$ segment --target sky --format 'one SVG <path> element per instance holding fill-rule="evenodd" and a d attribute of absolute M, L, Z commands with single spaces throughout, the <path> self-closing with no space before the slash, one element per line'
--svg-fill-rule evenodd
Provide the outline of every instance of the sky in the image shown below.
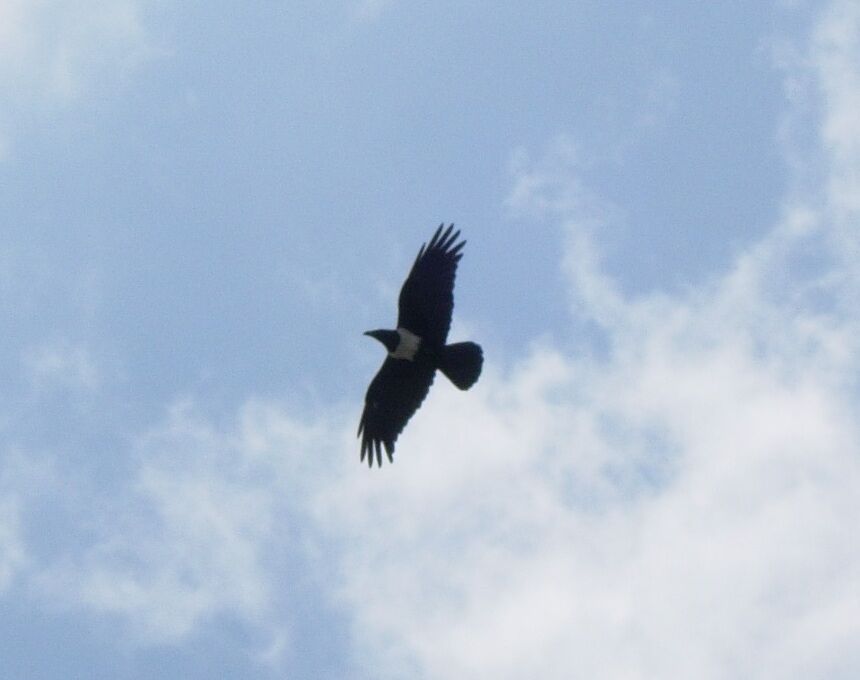
<path fill-rule="evenodd" d="M 708 3 L 301 1 L 179 3 L 172 0 L 0 0 L 0 661 L 4 678 L 518 679 L 523 678 L 854 678 L 860 676 L 860 427 L 860 115 L 860 1 Z M 454 222 L 468 241 L 458 273 L 452 340 L 474 339 L 485 347 L 484 375 L 472 391 L 460 392 L 441 378 L 398 442 L 394 464 L 371 470 L 360 464 L 355 433 L 366 387 L 384 355 L 362 331 L 394 325 L 399 287 L 419 247 L 442 221 Z"/>

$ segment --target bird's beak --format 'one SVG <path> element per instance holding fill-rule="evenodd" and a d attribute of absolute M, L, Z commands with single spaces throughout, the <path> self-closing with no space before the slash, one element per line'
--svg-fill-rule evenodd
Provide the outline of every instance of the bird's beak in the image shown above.
<path fill-rule="evenodd" d="M 382 330 L 372 330 L 364 333 L 364 335 L 371 337 L 375 339 L 387 347 L 386 339 L 389 332 Z"/>

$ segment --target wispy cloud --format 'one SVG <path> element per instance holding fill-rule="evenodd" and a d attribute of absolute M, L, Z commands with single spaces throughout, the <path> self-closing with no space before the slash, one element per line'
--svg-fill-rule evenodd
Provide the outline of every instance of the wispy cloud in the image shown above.
<path fill-rule="evenodd" d="M 4 495 L 0 497 L 0 594 L 6 589 L 17 571 L 25 564 L 26 558 L 22 539 L 18 504 L 14 498 Z"/>
<path fill-rule="evenodd" d="M 0 98 L 6 110 L 29 110 L 34 107 L 63 105 L 75 100 L 106 82 L 124 78 L 131 70 L 143 62 L 163 52 L 146 29 L 144 15 L 152 3 L 147 0 L 98 0 L 91 2 L 68 0 L 47 3 L 22 0 L 4 0 L 0 5 Z M 10 130 L 14 122 L 8 115 L 0 123 L 0 159 L 9 154 L 13 141 Z"/>
<path fill-rule="evenodd" d="M 9 0 L 2 5 L 0 37 L 0 76 L 13 90 L 6 89 L 7 96 L 26 97 L 33 96 L 67 99 L 80 93 L 84 84 L 92 82 L 105 69 L 119 71 L 135 65 L 155 52 L 143 25 L 143 3 L 132 0 L 99 0 L 95 2 L 68 0 L 48 4 Z"/>
<path fill-rule="evenodd" d="M 644 87 L 643 100 L 638 118 L 640 125 L 647 127 L 657 127 L 664 123 L 676 109 L 679 96 L 680 84 L 678 79 L 667 67 L 656 69 L 647 79 Z"/>
<path fill-rule="evenodd" d="M 395 0 L 359 0 L 355 4 L 355 16 L 362 21 L 371 21 L 375 20 L 395 2 Z"/>
<path fill-rule="evenodd" d="M 50 491 L 53 487 L 53 475 L 49 465 L 45 461 L 37 460 L 18 449 L 7 445 L 0 452 L 0 595 L 11 585 L 19 574 L 26 574 L 33 566 L 26 539 L 27 518 L 26 514 L 37 497 Z"/>
<path fill-rule="evenodd" d="M 860 104 L 860 6 L 849 0 L 842 0 L 832 4 L 815 30 L 810 58 L 819 92 L 823 113 L 821 140 L 829 162 L 828 200 L 836 219 L 855 219 L 860 209 L 860 122 L 856 113 Z M 856 254 L 855 228 L 845 236 Z"/>
<path fill-rule="evenodd" d="M 266 547 L 274 540 L 274 496 L 255 482 L 259 474 L 247 459 L 248 451 L 233 435 L 223 435 L 211 425 L 196 418 L 187 403 L 174 406 L 166 423 L 143 436 L 136 450 L 141 463 L 129 488 L 124 489 L 115 515 L 103 519 L 103 538 L 80 556 L 47 571 L 41 578 L 41 587 L 68 604 L 78 603 L 101 613 L 127 616 L 133 630 L 146 641 L 167 642 L 182 638 L 199 623 L 223 611 L 253 620 L 265 616 L 270 595 L 262 561 Z"/>
<path fill-rule="evenodd" d="M 24 353 L 23 362 L 33 388 L 37 391 L 60 389 L 76 392 L 90 392 L 98 388 L 102 379 L 95 359 L 86 347 L 66 341 L 60 341 L 43 344 L 29 349 Z"/>

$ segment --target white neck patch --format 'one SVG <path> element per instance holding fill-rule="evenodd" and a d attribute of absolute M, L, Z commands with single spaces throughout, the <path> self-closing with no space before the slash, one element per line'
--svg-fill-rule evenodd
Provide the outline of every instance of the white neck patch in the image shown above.
<path fill-rule="evenodd" d="M 421 341 L 420 337 L 405 329 L 401 328 L 397 328 L 397 332 L 400 337 L 400 341 L 394 351 L 389 353 L 393 358 L 402 359 L 413 361 Z"/>

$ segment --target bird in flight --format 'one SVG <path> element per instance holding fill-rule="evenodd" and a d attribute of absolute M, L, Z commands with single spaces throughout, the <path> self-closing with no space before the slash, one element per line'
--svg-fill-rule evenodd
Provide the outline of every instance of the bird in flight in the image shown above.
<path fill-rule="evenodd" d="M 438 368 L 460 390 L 468 390 L 477 380 L 482 370 L 483 356 L 481 346 L 473 342 L 446 343 L 453 313 L 453 290 L 457 266 L 465 240 L 455 244 L 460 232 L 453 232 L 453 223 L 445 229 L 442 223 L 429 242 L 422 246 L 400 292 L 397 326 L 394 330 L 373 330 L 365 333 L 381 342 L 389 353 L 368 389 L 358 431 L 361 440 L 361 462 L 367 455 L 368 465 L 372 468 L 375 453 L 377 464 L 382 467 L 382 447 L 392 463 L 396 439 L 425 398 Z"/>

